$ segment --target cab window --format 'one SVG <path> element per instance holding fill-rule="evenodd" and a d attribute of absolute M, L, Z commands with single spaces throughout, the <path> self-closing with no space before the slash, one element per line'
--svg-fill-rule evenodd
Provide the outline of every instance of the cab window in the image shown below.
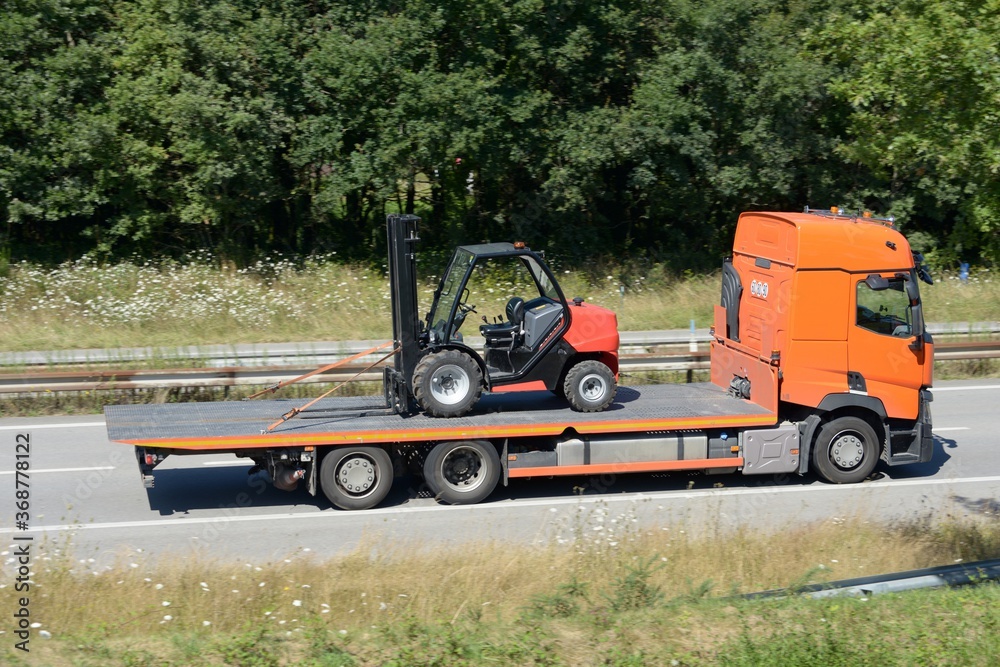
<path fill-rule="evenodd" d="M 521 259 L 528 268 L 537 285 L 540 295 L 545 296 L 555 301 L 559 301 L 560 297 L 558 291 L 546 272 L 542 268 L 540 264 L 533 258 L 529 256 L 524 256 Z"/>
<path fill-rule="evenodd" d="M 874 289 L 864 281 L 857 283 L 857 313 L 856 325 L 882 335 L 901 337 L 911 337 L 912 333 L 912 316 L 909 299 L 906 293 L 904 281 L 898 278 L 887 280 L 888 286 L 882 289 Z"/>

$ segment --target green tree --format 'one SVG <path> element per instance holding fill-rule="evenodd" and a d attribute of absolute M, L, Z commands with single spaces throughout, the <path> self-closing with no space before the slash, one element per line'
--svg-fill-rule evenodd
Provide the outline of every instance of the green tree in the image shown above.
<path fill-rule="evenodd" d="M 848 112 L 825 88 L 835 70 L 808 49 L 807 33 L 821 24 L 827 2 L 787 3 L 768 0 L 717 0 L 703 4 L 677 0 L 665 2 L 655 58 L 642 62 L 629 103 L 615 110 L 593 109 L 574 118 L 564 131 L 562 164 L 547 185 L 583 211 L 600 213 L 599 227 L 616 229 L 615 246 L 645 251 L 679 269 L 713 267 L 730 244 L 736 213 L 751 208 L 794 208 L 834 200 L 857 187 L 853 175 L 835 153 L 836 131 Z"/>
<path fill-rule="evenodd" d="M 30 248 L 41 258 L 70 258 L 87 248 L 80 235 L 107 200 L 100 183 L 102 170 L 109 160 L 107 147 L 116 134 L 102 92 L 110 76 L 109 57 L 103 38 L 109 22 L 110 1 L 98 0 L 11 0 L 0 13 L 0 201 L 0 213 L 5 223 L 0 232 L 0 246 Z"/>
<path fill-rule="evenodd" d="M 872 170 L 886 182 L 885 204 L 909 222 L 909 228 L 923 230 L 946 241 L 939 261 L 1000 260 L 1000 135 L 997 131 L 1000 95 L 1000 4 L 994 0 L 909 0 L 902 2 L 863 3 L 832 18 L 817 40 L 841 70 L 831 89 L 852 107 L 849 138 L 841 148 L 843 156 Z"/>
<path fill-rule="evenodd" d="M 285 31 L 265 14 L 256 19 L 228 1 L 202 4 L 176 0 L 143 0 L 118 6 L 120 46 L 113 60 L 115 76 L 105 92 L 115 125 L 117 163 L 107 177 L 107 190 L 115 194 L 107 209 L 111 225 L 98 225 L 94 231 L 103 250 L 123 239 L 151 240 L 161 247 L 212 247 L 236 258 L 258 244 L 275 241 L 272 227 L 261 220 L 275 213 L 273 202 L 289 198 L 289 182 L 279 176 L 286 165 L 281 154 L 295 125 L 282 100 L 272 89 L 273 75 L 261 60 L 261 50 L 272 49 Z M 294 78 L 294 69 L 281 74 Z"/>
<path fill-rule="evenodd" d="M 206 245 L 239 262 L 276 248 L 301 253 L 336 250 L 341 256 L 381 261 L 384 214 L 397 210 L 424 215 L 425 247 L 516 237 L 571 260 L 630 254 L 665 262 L 675 270 L 713 268 L 728 247 L 737 212 L 750 208 L 794 208 L 840 204 L 867 206 L 905 218 L 905 229 L 947 239 L 942 257 L 999 256 L 1000 194 L 995 102 L 997 97 L 997 0 L 870 2 L 849 0 L 620 0 L 614 3 L 564 0 L 364 0 L 353 2 L 278 0 L 10 0 L 0 12 L 0 241 L 14 255 L 61 259 L 95 249 L 106 255 L 175 254 Z"/>
<path fill-rule="evenodd" d="M 470 167 L 459 158 L 476 155 L 491 114 L 491 80 L 474 70 L 442 66 L 436 40 L 446 24 L 439 12 L 417 17 L 419 6 L 405 12 L 373 11 L 359 21 L 357 8 L 334 10 L 317 19 L 317 40 L 304 59 L 304 97 L 307 103 L 292 154 L 293 162 L 309 177 L 314 216 L 331 221 L 330 227 L 341 246 L 365 255 L 382 240 L 381 221 L 389 208 L 413 213 L 421 203 L 431 208 L 431 225 L 446 225 L 443 184 L 457 184 Z"/>

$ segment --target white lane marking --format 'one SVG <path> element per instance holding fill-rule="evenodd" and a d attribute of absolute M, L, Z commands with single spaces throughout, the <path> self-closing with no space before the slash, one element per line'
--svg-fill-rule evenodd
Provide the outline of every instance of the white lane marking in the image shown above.
<path fill-rule="evenodd" d="M 972 385 L 968 386 L 960 386 L 938 387 L 934 387 L 931 389 L 932 393 L 947 391 L 956 391 L 979 390 L 985 390 L 1000 389 L 1000 385 Z"/>
<path fill-rule="evenodd" d="M 727 496 L 756 495 L 783 493 L 845 492 L 868 489 L 889 490 L 897 487 L 922 486 L 1000 482 L 1000 476 L 955 479 L 879 481 L 858 485 L 823 485 L 818 483 L 804 487 L 762 487 L 750 489 L 717 489 L 683 492 L 670 491 L 651 493 L 624 494 L 619 496 L 606 496 L 541 499 L 484 504 L 451 506 L 437 505 L 372 509 L 360 513 L 339 511 L 309 511 L 305 513 L 289 513 L 188 518 L 38 526 L 23 531 L 12 528 L 0 528 L 0 534 L 159 527 L 168 526 L 187 526 L 236 522 L 279 521 L 314 519 L 356 518 L 385 515 L 439 512 L 478 512 L 538 507 L 591 505 L 600 503 L 607 505 L 626 502 L 686 500 Z"/>
<path fill-rule="evenodd" d="M 88 422 L 57 424 L 35 424 L 20 426 L 12 426 L 8 425 L 0 426 L 0 430 L 5 431 L 17 430 L 18 431 L 31 431 L 41 429 L 76 428 L 95 427 L 105 427 L 106 423 L 103 421 L 99 422 Z"/>
<path fill-rule="evenodd" d="M 42 473 L 55 473 L 78 472 L 83 472 L 105 470 L 113 470 L 115 466 L 100 466 L 96 467 L 65 468 L 49 469 L 35 469 L 33 468 L 25 472 L 31 475 Z M 0 475 L 11 475 L 15 474 L 15 471 L 0 471 Z"/>
<path fill-rule="evenodd" d="M 937 433 L 942 432 L 959 431 L 970 430 L 970 427 L 945 427 L 941 428 L 933 428 L 933 432 Z"/>

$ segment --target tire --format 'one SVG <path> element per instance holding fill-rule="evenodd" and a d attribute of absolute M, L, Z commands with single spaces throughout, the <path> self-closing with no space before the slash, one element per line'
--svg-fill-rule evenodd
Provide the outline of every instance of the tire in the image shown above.
<path fill-rule="evenodd" d="M 323 493 L 336 507 L 346 510 L 355 510 L 368 509 L 377 505 L 387 496 L 392 484 L 394 472 L 391 458 L 386 450 L 373 446 L 339 446 L 331 449 L 322 459 L 319 472 L 320 484 Z"/>
<path fill-rule="evenodd" d="M 438 443 L 427 456 L 424 467 L 424 476 L 425 482 L 437 499 L 445 503 L 456 505 L 478 503 L 490 495 L 496 487 L 500 477 L 500 460 L 496 449 L 489 441 L 455 441 Z"/>
<path fill-rule="evenodd" d="M 836 484 L 858 483 L 868 477 L 876 467 L 879 457 L 879 444 L 875 431 L 867 421 L 857 417 L 840 417 L 823 425 L 818 433 L 812 452 L 813 463 L 819 475 L 826 481 Z"/>
<path fill-rule="evenodd" d="M 445 350 L 425 355 L 417 364 L 412 377 L 414 397 L 422 409 L 429 415 L 436 417 L 456 417 L 464 415 L 471 411 L 481 395 L 483 378 L 481 369 L 475 360 L 466 353 L 456 350 Z"/>
<path fill-rule="evenodd" d="M 610 368 L 602 362 L 594 360 L 585 360 L 571 367 L 565 378 L 563 385 L 563 392 L 570 405 L 574 410 L 582 412 L 599 412 L 610 406 L 614 402 L 617 386 L 616 379 Z"/>

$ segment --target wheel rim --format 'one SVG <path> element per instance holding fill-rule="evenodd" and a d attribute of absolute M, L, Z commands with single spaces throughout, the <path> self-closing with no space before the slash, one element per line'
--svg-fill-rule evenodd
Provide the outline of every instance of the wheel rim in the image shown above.
<path fill-rule="evenodd" d="M 837 467 L 843 470 L 849 470 L 857 467 L 863 461 L 865 446 L 863 438 L 857 433 L 853 431 L 847 431 L 839 434 L 834 438 L 830 446 L 830 459 Z"/>
<path fill-rule="evenodd" d="M 430 392 L 434 399 L 441 404 L 452 405 L 459 403 L 468 395 L 471 385 L 470 378 L 466 370 L 457 365 L 448 364 L 440 367 L 434 372 L 430 379 Z"/>
<path fill-rule="evenodd" d="M 584 376 L 579 383 L 580 393 L 581 397 L 590 402 L 599 402 L 606 396 L 608 389 L 607 383 L 601 375 L 595 373 L 591 373 Z"/>
<path fill-rule="evenodd" d="M 336 471 L 336 479 L 338 486 L 348 494 L 356 498 L 362 498 L 370 494 L 377 485 L 378 477 L 378 470 L 376 462 L 371 458 L 362 454 L 357 454 L 347 458 L 341 462 Z"/>
<path fill-rule="evenodd" d="M 456 491 L 465 492 L 471 491 L 482 485 L 485 479 L 483 458 L 480 452 L 470 447 L 457 447 L 448 453 L 441 462 L 441 477 L 445 484 L 450 488 Z"/>

